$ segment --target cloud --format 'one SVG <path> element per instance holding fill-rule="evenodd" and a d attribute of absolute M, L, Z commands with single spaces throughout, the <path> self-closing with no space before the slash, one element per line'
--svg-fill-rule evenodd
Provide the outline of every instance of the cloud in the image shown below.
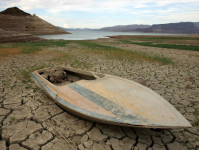
<path fill-rule="evenodd" d="M 194 22 L 199 21 L 198 17 L 199 15 L 199 11 L 195 12 L 180 13 L 169 15 L 155 17 L 160 20 L 164 20 L 166 22 L 170 21 L 177 22 L 175 21 L 179 22 L 184 21 L 189 21 Z"/>
<path fill-rule="evenodd" d="M 66 23 L 64 23 L 63 26 L 64 28 L 68 28 L 68 24 Z"/>
<path fill-rule="evenodd" d="M 59 26 L 72 27 L 91 27 L 96 28 L 106 26 L 125 24 L 142 23 L 148 24 L 159 23 L 186 21 L 199 21 L 195 19 L 197 19 L 199 14 L 198 13 L 199 0 L 161 0 L 138 0 L 140 1 L 132 0 L 70 0 L 15 0 L 0 0 L 0 9 L 4 10 L 9 7 L 13 7 L 16 6 L 25 11 L 29 13 L 33 13 L 37 15 L 43 19 L 53 24 Z"/>
<path fill-rule="evenodd" d="M 77 11 L 96 12 L 105 11 L 112 12 L 116 12 L 121 11 L 130 10 L 133 8 L 137 9 L 138 8 L 144 8 L 154 6 L 163 6 L 176 3 L 179 3 L 179 0 L 163 0 L 165 1 L 159 0 L 141 0 L 137 1 L 129 0 L 88 0 L 58 0 L 60 1 L 54 0 L 5 0 L 0 0 L 2 6 L 3 5 L 5 8 L 10 7 L 17 6 L 25 10 L 30 10 L 34 8 L 40 8 L 45 9 L 49 12 L 53 13 L 57 13 L 67 11 Z M 181 0 L 180 3 L 188 4 L 189 3 L 195 2 L 199 3 L 198 0 L 188 0 L 190 1 L 185 0 Z"/>

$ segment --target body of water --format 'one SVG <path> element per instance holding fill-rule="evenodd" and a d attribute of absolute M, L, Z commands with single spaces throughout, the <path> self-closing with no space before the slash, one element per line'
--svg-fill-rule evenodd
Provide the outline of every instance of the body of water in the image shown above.
<path fill-rule="evenodd" d="M 70 31 L 71 34 L 64 34 L 48 35 L 36 35 L 39 37 L 46 39 L 56 39 L 73 40 L 87 40 L 103 38 L 107 38 L 106 36 L 123 35 L 173 35 L 175 34 L 159 33 L 145 33 L 129 32 L 115 32 L 99 31 Z"/>

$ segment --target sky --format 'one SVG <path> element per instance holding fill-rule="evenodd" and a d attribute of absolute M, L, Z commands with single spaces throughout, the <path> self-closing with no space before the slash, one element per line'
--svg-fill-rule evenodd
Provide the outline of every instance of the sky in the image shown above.
<path fill-rule="evenodd" d="M 41 18 L 54 25 L 63 27 L 68 28 L 99 28 L 118 25 L 143 24 L 147 24 L 150 25 L 155 24 L 159 24 L 191 21 L 192 22 L 199 22 L 199 0 L 0 0 L 0 12 L 10 7 L 17 7 L 30 14 L 35 14 Z"/>

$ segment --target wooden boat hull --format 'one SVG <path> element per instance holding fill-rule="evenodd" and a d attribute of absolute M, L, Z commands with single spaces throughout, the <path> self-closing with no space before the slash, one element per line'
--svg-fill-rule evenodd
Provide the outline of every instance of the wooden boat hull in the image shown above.
<path fill-rule="evenodd" d="M 39 74 L 42 70 L 35 71 L 30 74 L 33 79 L 37 84 L 51 99 L 55 100 L 57 104 L 67 111 L 75 115 L 85 119 L 90 120 L 97 122 L 115 125 L 126 126 L 142 127 L 149 128 L 168 128 L 187 127 L 191 127 L 191 125 L 173 106 L 159 95 L 153 91 L 148 88 L 141 85 L 135 82 L 125 79 L 109 75 L 97 74 L 97 73 L 78 70 L 76 69 L 63 67 L 63 69 L 95 77 L 95 80 L 81 80 L 76 82 L 61 86 L 56 86 L 48 81 Z"/>

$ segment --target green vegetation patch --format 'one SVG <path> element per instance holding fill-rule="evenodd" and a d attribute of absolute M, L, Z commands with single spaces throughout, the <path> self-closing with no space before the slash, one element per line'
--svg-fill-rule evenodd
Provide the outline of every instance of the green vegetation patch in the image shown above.
<path fill-rule="evenodd" d="M 21 52 L 25 54 L 34 53 L 38 51 L 41 51 L 43 49 L 41 47 L 33 46 L 31 47 L 23 47 L 21 51 Z"/>
<path fill-rule="evenodd" d="M 129 59 L 127 60 L 132 61 L 136 59 L 142 61 L 156 62 L 160 63 L 164 65 L 169 64 L 173 64 L 173 62 L 171 58 L 166 57 L 162 55 L 150 55 L 146 53 L 137 51 L 131 51 L 118 48 L 113 47 L 111 46 L 107 46 L 94 43 L 86 41 L 77 41 L 75 42 L 87 48 L 86 51 L 92 53 L 104 54 L 104 55 L 109 57 L 110 58 L 115 58 L 124 60 L 125 59 Z"/>
<path fill-rule="evenodd" d="M 8 46 L 10 45 L 12 47 L 36 47 L 34 46 L 39 47 L 49 47 L 62 46 L 60 47 L 67 46 L 65 45 L 70 43 L 70 41 L 64 41 L 58 40 L 60 41 L 56 40 L 50 40 L 48 41 L 33 42 L 23 43 L 17 43 L 7 44 Z"/>
<path fill-rule="evenodd" d="M 189 45 L 191 46 L 186 45 L 182 45 L 168 44 L 161 44 L 150 42 L 133 42 L 125 40 L 122 40 L 123 43 L 130 44 L 134 44 L 144 46 L 155 47 L 164 48 L 175 49 L 184 50 L 199 51 L 199 46 L 193 46 Z"/>
<path fill-rule="evenodd" d="M 117 36 L 111 36 L 111 38 L 125 39 L 134 40 L 142 40 L 140 41 L 144 40 L 142 41 L 148 40 L 146 41 L 161 40 L 186 40 L 184 41 L 191 40 L 199 40 L 199 37 L 198 36 L 194 36 L 190 35 L 191 36 L 177 35 L 172 35 L 174 36 L 169 35 L 165 36 L 167 35 L 158 36 L 152 35 L 119 35 Z"/>

